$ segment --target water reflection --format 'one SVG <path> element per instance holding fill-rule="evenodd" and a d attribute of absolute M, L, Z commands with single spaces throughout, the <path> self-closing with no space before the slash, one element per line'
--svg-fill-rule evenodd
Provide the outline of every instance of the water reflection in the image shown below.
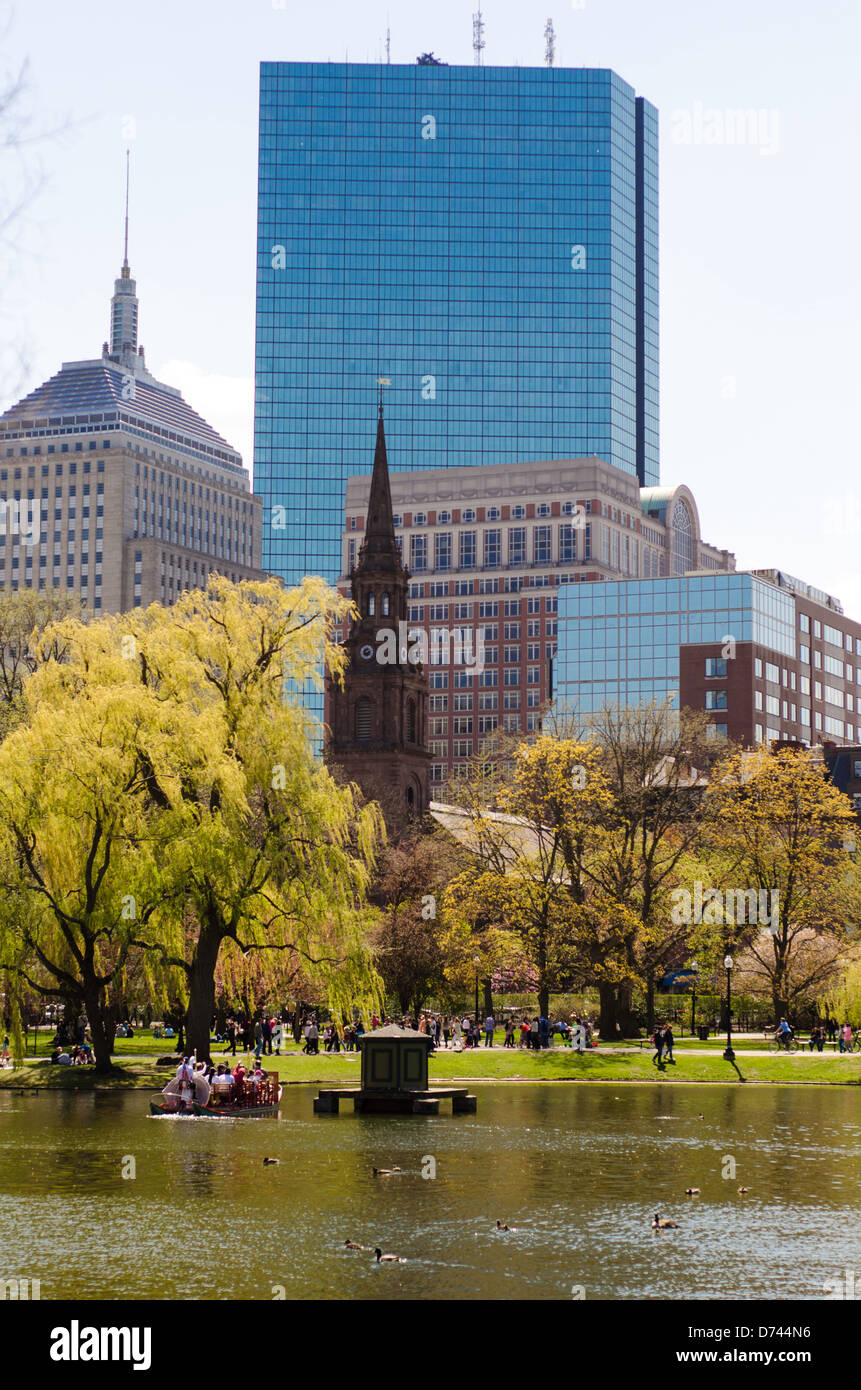
<path fill-rule="evenodd" d="M 572 1285 L 584 1284 L 587 1298 L 824 1297 L 824 1281 L 861 1263 L 858 1234 L 861 1135 L 857 1093 L 852 1089 L 522 1085 L 478 1086 L 478 1115 L 423 1117 L 313 1116 L 311 1088 L 287 1088 L 279 1120 L 160 1120 L 147 1117 L 147 1094 L 0 1096 L 0 1271 L 42 1279 L 43 1296 L 271 1299 L 276 1285 L 297 1299 L 570 1298 Z M 371 1252 L 376 1244 L 407 1258 L 405 1265 L 376 1266 Z M 678 1221 L 678 1230 L 653 1232 L 649 1224 L 654 1211 Z M 373 1167 L 402 1167 L 396 1178 L 373 1177 Z M 134 1156 L 136 1178 L 123 1179 L 123 1158 Z M 436 1178 L 422 1177 L 425 1157 L 435 1159 Z M 347 1238 L 369 1249 L 345 1251 Z M 265 1155 L 278 1156 L 280 1164 L 263 1167 Z M 497 1218 L 517 1229 L 498 1233 Z"/>

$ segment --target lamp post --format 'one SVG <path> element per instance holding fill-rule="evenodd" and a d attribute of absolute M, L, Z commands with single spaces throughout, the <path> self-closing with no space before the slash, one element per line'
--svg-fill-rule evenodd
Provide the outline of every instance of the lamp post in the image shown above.
<path fill-rule="evenodd" d="M 691 962 L 691 969 L 693 973 L 692 993 L 691 1014 L 691 1034 L 693 1039 L 695 1031 L 695 1016 L 696 990 L 698 975 L 698 964 L 695 960 Z"/>
<path fill-rule="evenodd" d="M 731 973 L 734 963 L 731 955 L 725 956 L 723 964 L 726 971 L 727 983 L 727 1046 L 723 1054 L 723 1059 L 732 1062 L 735 1060 L 735 1055 L 731 1041 Z"/>
<path fill-rule="evenodd" d="M 475 969 L 475 1011 L 474 1015 L 476 1024 L 478 1027 L 479 1013 L 479 975 L 480 957 L 475 956 L 473 962 Z"/>

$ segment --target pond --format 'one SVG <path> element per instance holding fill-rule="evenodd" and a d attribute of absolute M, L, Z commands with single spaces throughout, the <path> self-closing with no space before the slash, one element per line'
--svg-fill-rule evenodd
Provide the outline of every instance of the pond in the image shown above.
<path fill-rule="evenodd" d="M 314 1087 L 286 1087 L 278 1119 L 150 1119 L 149 1093 L 0 1095 L 0 1277 L 40 1279 L 42 1298 L 127 1299 L 572 1299 L 824 1298 L 826 1281 L 858 1267 L 861 1206 L 861 1098 L 855 1088 L 516 1084 L 475 1084 L 476 1116 L 364 1117 L 345 1103 L 340 1116 L 313 1116 Z M 654 1212 L 677 1221 L 679 1229 L 656 1232 L 649 1225 Z M 406 1258 L 405 1264 L 376 1264 L 375 1245 Z M 396 1166 L 402 1174 L 375 1178 L 372 1169 Z M 345 1251 L 348 1238 L 369 1250 Z M 685 1187 L 700 1187 L 699 1197 L 685 1197 Z M 497 1233 L 497 1219 L 516 1229 Z"/>

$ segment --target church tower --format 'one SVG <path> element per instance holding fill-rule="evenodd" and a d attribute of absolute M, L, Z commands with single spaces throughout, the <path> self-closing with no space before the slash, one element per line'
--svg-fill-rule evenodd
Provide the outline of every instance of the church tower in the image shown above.
<path fill-rule="evenodd" d="M 407 624 L 408 573 L 402 562 L 395 536 L 381 401 L 364 539 L 351 578 L 351 595 L 360 615 L 352 623 L 344 644 L 349 661 L 342 689 L 330 679 L 327 685 L 330 733 L 326 760 L 341 767 L 369 798 L 378 800 L 392 829 L 403 823 L 404 816 L 423 816 L 429 808 L 429 753 L 426 748 L 427 732 L 428 679 L 424 666 L 408 661 Z"/>

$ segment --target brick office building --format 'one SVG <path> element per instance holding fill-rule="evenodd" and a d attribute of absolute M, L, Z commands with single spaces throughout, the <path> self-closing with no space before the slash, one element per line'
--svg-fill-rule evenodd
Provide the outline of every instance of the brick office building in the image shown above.
<path fill-rule="evenodd" d="M 58 373 L 0 416 L 0 590 L 60 590 L 79 595 L 92 610 L 113 613 L 156 602 L 172 604 L 182 591 L 202 584 L 215 571 L 234 579 L 260 578 L 262 502 L 251 493 L 249 476 L 238 453 L 187 404 L 178 390 L 156 380 L 146 368 L 143 348 L 138 345 L 138 299 L 126 256 L 112 301 L 111 338 L 98 359 L 64 363 Z"/>
<path fill-rule="evenodd" d="M 696 567 L 721 572 L 734 568 L 733 556 L 702 541 L 696 504 L 688 488 L 640 488 L 636 478 L 598 458 L 390 473 L 395 534 L 410 573 L 408 627 L 427 633 L 429 652 L 428 746 L 433 759 L 430 772 L 432 792 L 466 767 L 467 761 L 498 728 L 514 733 L 538 729 L 541 712 L 553 694 L 551 669 L 557 643 L 557 598 L 561 585 L 588 585 L 627 576 L 675 574 Z M 348 482 L 340 587 L 345 593 L 365 535 L 368 478 L 354 476 Z M 453 641 L 435 648 L 434 633 L 447 632 Z M 483 645 L 483 670 L 470 670 Z"/>

